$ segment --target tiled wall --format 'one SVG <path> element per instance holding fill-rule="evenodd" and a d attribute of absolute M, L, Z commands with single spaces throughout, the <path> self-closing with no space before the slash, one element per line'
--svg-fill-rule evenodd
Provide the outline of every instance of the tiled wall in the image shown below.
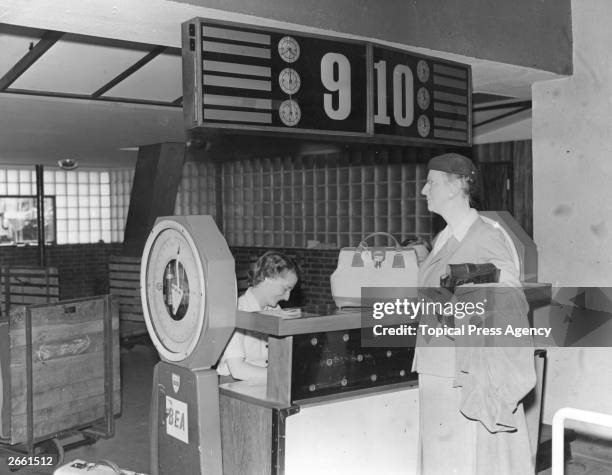
<path fill-rule="evenodd" d="M 381 231 L 392 233 L 400 240 L 421 236 L 429 239 L 432 229 L 432 221 L 424 198 L 420 193 L 426 177 L 426 166 L 417 160 L 415 152 L 409 149 L 379 149 L 350 151 L 318 155 L 311 155 L 227 161 L 223 163 L 223 231 L 231 246 L 306 248 L 312 243 L 326 249 L 334 249 L 357 244 L 368 234 Z"/>

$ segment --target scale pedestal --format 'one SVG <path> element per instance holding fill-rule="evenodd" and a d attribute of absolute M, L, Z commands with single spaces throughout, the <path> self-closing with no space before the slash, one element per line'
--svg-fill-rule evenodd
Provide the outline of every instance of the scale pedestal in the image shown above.
<path fill-rule="evenodd" d="M 223 475 L 220 428 L 218 378 L 216 371 L 211 368 L 219 359 L 233 332 L 236 316 L 237 290 L 234 259 L 224 239 L 211 216 L 174 216 L 158 218 L 145 244 L 141 267 L 141 296 L 145 321 L 150 336 L 162 360 L 154 369 L 150 424 L 151 448 L 151 474 L 156 475 L 190 474 Z"/>
<path fill-rule="evenodd" d="M 161 362 L 154 367 L 152 402 L 151 400 L 151 475 L 174 475 L 178 473 L 222 475 L 222 465 L 219 408 L 218 377 L 216 371 L 211 369 L 193 370 L 169 363 Z"/>

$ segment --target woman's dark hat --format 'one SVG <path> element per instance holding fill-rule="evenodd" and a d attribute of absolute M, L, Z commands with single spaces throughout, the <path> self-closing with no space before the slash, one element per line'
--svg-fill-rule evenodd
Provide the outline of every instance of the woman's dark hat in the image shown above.
<path fill-rule="evenodd" d="M 449 153 L 441 155 L 432 158 L 428 163 L 428 170 L 434 170 L 475 178 L 477 172 L 474 163 L 468 158 L 462 155 L 455 153 Z"/>

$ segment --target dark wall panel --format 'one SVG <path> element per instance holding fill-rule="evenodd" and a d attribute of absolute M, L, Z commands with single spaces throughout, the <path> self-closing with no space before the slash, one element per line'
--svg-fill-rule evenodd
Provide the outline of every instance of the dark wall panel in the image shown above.
<path fill-rule="evenodd" d="M 179 184 L 181 180 L 184 161 L 184 145 L 180 143 L 165 143 L 140 147 L 137 160 L 124 237 L 124 254 L 134 256 L 141 255 L 148 235 L 157 217 L 173 215 Z"/>
<path fill-rule="evenodd" d="M 513 174 L 513 188 L 512 197 L 513 207 L 512 214 L 518 222 L 530 236 L 533 236 L 533 184 L 532 161 L 532 140 L 523 140 L 525 141 L 503 142 L 477 145 L 473 147 L 473 155 L 475 160 L 482 163 L 487 162 L 512 162 Z"/>

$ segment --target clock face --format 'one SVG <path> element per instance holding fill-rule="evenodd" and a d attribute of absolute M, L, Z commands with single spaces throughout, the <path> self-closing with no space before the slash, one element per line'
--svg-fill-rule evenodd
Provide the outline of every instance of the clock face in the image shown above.
<path fill-rule="evenodd" d="M 300 88 L 301 84 L 301 80 L 298 72 L 291 68 L 285 68 L 280 72 L 279 77 L 279 84 L 283 92 L 290 95 L 297 93 Z"/>
<path fill-rule="evenodd" d="M 417 127 L 419 135 L 422 137 L 426 137 L 429 135 L 430 131 L 430 122 L 429 118 L 425 115 L 421 115 L 418 119 L 417 123 Z"/>
<path fill-rule="evenodd" d="M 141 278 L 141 289 L 147 325 L 150 334 L 158 350 L 164 356 L 172 361 L 182 360 L 190 354 L 198 341 L 204 325 L 205 313 L 205 293 L 204 274 L 201 260 L 192 238 L 179 223 L 172 221 L 163 221 L 152 230 L 153 238 L 148 240 L 143 257 L 143 266 Z"/>
<path fill-rule="evenodd" d="M 422 110 L 426 110 L 429 107 L 430 103 L 430 95 L 428 89 L 424 87 L 421 87 L 417 92 L 417 102 L 419 106 Z"/>
<path fill-rule="evenodd" d="M 300 121 L 301 117 L 301 110 L 297 102 L 293 100 L 289 99 L 282 102 L 279 109 L 279 115 L 282 122 L 286 125 L 291 127 L 296 125 Z"/>
<path fill-rule="evenodd" d="M 423 83 L 427 82 L 429 78 L 430 74 L 430 69 L 428 63 L 424 60 L 419 60 L 417 64 L 417 76 L 419 80 Z"/>
<path fill-rule="evenodd" d="M 278 51 L 280 56 L 285 62 L 289 63 L 293 63 L 299 58 L 300 54 L 300 47 L 298 42 L 293 37 L 289 36 L 285 36 L 279 41 L 278 46 Z"/>

